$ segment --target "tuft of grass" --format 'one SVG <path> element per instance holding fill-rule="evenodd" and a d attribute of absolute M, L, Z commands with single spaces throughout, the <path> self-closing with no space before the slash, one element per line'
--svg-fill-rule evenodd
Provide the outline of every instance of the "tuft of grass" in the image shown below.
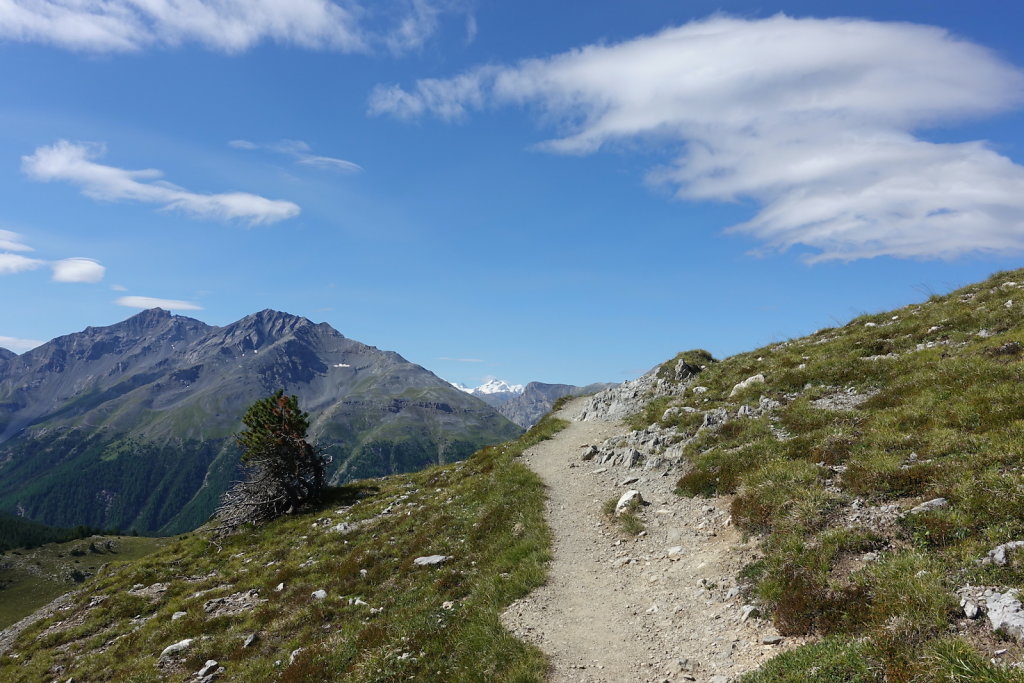
<path fill-rule="evenodd" d="M 741 678 L 740 683 L 880 683 L 885 679 L 867 657 L 865 642 L 847 637 L 831 637 L 789 651 L 772 659 L 758 670 Z"/>
<path fill-rule="evenodd" d="M 620 513 L 616 515 L 616 507 L 620 496 L 616 496 L 605 501 L 602 505 L 602 513 L 612 522 L 617 525 L 622 532 L 629 536 L 636 536 L 647 529 L 639 513 L 643 506 L 634 497 Z"/>

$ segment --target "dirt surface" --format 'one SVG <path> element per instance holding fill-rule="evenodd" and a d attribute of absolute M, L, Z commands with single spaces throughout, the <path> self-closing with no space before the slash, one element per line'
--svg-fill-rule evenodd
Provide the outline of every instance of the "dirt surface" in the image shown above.
<path fill-rule="evenodd" d="M 541 647 L 551 659 L 550 680 L 558 682 L 697 681 L 725 683 L 799 642 L 789 638 L 770 646 L 762 641 L 778 635 L 768 622 L 753 616 L 743 620 L 745 599 L 735 580 L 739 569 L 757 556 L 755 543 L 746 543 L 730 523 L 727 499 L 688 499 L 672 493 L 679 471 L 599 466 L 581 459 L 582 448 L 629 430 L 619 422 L 573 422 L 564 431 L 524 453 L 523 460 L 541 476 L 548 488 L 547 518 L 555 537 L 548 584 L 511 606 L 503 616 L 506 626 L 520 637 Z M 639 490 L 647 503 L 639 513 L 647 531 L 638 537 L 631 536 L 601 511 L 605 502 L 631 489 Z M 565 407 L 558 416 L 567 419 L 579 411 L 580 398 Z M 635 476 L 639 481 L 623 484 Z"/>

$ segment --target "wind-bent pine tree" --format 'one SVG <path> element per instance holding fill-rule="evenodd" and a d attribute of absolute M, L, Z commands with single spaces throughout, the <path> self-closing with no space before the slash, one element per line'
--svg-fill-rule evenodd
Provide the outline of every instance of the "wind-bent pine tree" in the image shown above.
<path fill-rule="evenodd" d="M 246 429 L 234 436 L 242 453 L 241 460 L 246 476 L 223 495 L 216 516 L 221 523 L 216 530 L 229 531 L 247 523 L 262 524 L 284 514 L 289 514 L 318 497 L 325 484 L 325 472 L 328 458 L 306 439 L 310 417 L 299 408 L 297 396 L 285 396 L 283 390 L 278 390 L 274 395 L 258 400 L 248 408 L 243 420 Z"/>

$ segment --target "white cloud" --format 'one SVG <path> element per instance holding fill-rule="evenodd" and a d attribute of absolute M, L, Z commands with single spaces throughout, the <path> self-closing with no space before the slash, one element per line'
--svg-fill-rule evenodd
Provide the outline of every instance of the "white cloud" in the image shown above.
<path fill-rule="evenodd" d="M 125 296 L 119 298 L 114 302 L 118 305 L 133 308 L 143 309 L 160 308 L 168 310 L 203 310 L 201 306 L 191 302 L 140 296 Z"/>
<path fill-rule="evenodd" d="M 462 3 L 447 0 L 247 0 L 0 0 L 0 39 L 49 44 L 75 50 L 97 52 L 129 52 L 151 47 L 175 47 L 189 42 L 229 53 L 241 52 L 265 41 L 311 49 L 363 54 L 385 48 L 398 53 L 418 48 L 438 30 L 438 16 L 443 12 L 463 13 Z"/>
<path fill-rule="evenodd" d="M 46 261 L 28 258 L 19 254 L 4 253 L 0 253 L 0 275 L 7 275 L 36 269 L 46 265 Z"/>
<path fill-rule="evenodd" d="M 109 288 L 113 291 L 117 291 L 122 292 L 127 291 L 127 287 L 124 286 L 119 284 L 112 284 Z"/>
<path fill-rule="evenodd" d="M 228 144 L 234 148 L 246 150 L 254 150 L 265 149 L 292 157 L 297 163 L 324 169 L 349 172 L 362 171 L 362 167 L 356 163 L 339 158 L 317 155 L 313 153 L 311 148 L 306 142 L 299 140 L 289 140 L 285 139 L 272 144 L 259 144 L 245 140 L 231 140 Z"/>
<path fill-rule="evenodd" d="M 370 98 L 369 112 L 411 118 L 429 113 L 448 121 L 494 105 L 531 105 L 563 134 L 541 146 L 552 152 L 588 154 L 618 143 L 644 142 L 674 157 L 648 175 L 652 182 L 669 185 L 680 199 L 732 201 L 750 198 L 761 204 L 755 217 L 731 229 L 753 235 L 774 250 L 802 245 L 817 253 L 811 260 L 862 258 L 883 255 L 945 259 L 970 252 L 1024 251 L 1024 168 L 982 142 L 934 143 L 920 137 L 925 129 L 1013 109 L 1024 101 L 1024 74 L 989 51 L 936 27 L 845 19 L 796 19 L 780 15 L 768 19 L 746 20 L 717 16 L 614 45 L 594 45 L 508 67 L 484 66 L 448 79 L 424 79 L 408 89 L 379 85 Z"/>
<path fill-rule="evenodd" d="M 32 248 L 24 244 L 22 235 L 8 230 L 0 229 L 0 250 L 9 251 L 32 251 Z"/>
<path fill-rule="evenodd" d="M 74 257 L 56 261 L 51 264 L 53 271 L 52 279 L 56 282 L 75 283 L 96 283 L 102 281 L 106 268 L 94 259 L 79 257 Z"/>
<path fill-rule="evenodd" d="M 46 343 L 40 340 L 24 339 L 6 336 L 0 336 L 0 348 L 4 348 L 17 353 L 22 353 L 36 347 Z"/>
<path fill-rule="evenodd" d="M 32 155 L 22 157 L 22 169 L 29 177 L 42 181 L 63 180 L 79 186 L 85 195 L 98 200 L 113 201 L 125 200 L 159 204 L 169 210 L 178 210 L 195 217 L 220 220 L 240 219 L 252 224 L 272 223 L 299 215 L 300 208 L 293 202 L 269 199 L 249 193 L 235 192 L 216 194 L 202 194 L 189 191 L 161 179 L 162 173 L 156 169 L 129 170 L 97 163 L 93 160 L 105 151 L 102 145 L 75 143 L 61 140 L 51 146 L 37 148 Z"/>

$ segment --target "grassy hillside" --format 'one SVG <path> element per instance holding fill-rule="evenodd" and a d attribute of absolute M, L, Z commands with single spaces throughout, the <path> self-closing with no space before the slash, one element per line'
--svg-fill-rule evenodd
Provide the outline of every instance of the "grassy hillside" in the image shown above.
<path fill-rule="evenodd" d="M 0 630 L 33 612 L 60 595 L 77 588 L 90 577 L 95 576 L 103 565 L 112 562 L 128 562 L 145 556 L 163 545 L 166 539 L 100 535 L 95 535 L 68 542 L 52 543 L 30 549 L 11 549 L 0 554 Z"/>
<path fill-rule="evenodd" d="M 550 541 L 543 519 L 543 486 L 537 477 L 513 459 L 524 449 L 562 429 L 566 423 L 548 417 L 517 441 L 481 450 L 467 461 L 411 474 L 358 482 L 333 490 L 321 509 L 279 520 L 263 528 L 239 533 L 213 546 L 201 531 L 172 541 L 167 547 L 137 562 L 111 568 L 87 584 L 69 610 L 39 622 L 22 633 L 11 651 L 0 657 L 0 680 L 150 681 L 163 675 L 170 680 L 189 680 L 211 658 L 226 669 L 218 680 L 351 681 L 442 680 L 447 681 L 538 680 L 546 665 L 542 653 L 510 636 L 500 625 L 499 616 L 504 607 L 542 582 Z M 193 639 L 187 650 L 161 659 L 163 648 L 186 639 Z M 447 555 L 439 565 L 419 566 L 416 557 Z"/>
<path fill-rule="evenodd" d="M 692 468 L 677 484 L 680 495 L 733 494 L 733 521 L 745 531 L 763 536 L 764 558 L 745 570 L 746 581 L 783 634 L 819 634 L 827 639 L 781 657 L 749 681 L 1024 680 L 1019 669 L 1009 670 L 988 663 L 993 651 L 1006 649 L 1005 661 L 1020 661 L 1023 652 L 1013 640 L 990 633 L 985 619 L 966 620 L 955 591 L 965 585 L 1024 589 L 1024 555 L 1001 567 L 978 562 L 995 546 L 1024 537 L 1024 273 L 1015 270 L 929 301 L 882 314 L 861 316 L 843 326 L 707 364 L 681 396 L 659 399 L 633 419 L 635 428 L 655 424 L 675 428 Z M 909 513 L 917 504 L 943 497 L 933 510 Z M 733 387 L 759 374 L 745 389 Z"/>

